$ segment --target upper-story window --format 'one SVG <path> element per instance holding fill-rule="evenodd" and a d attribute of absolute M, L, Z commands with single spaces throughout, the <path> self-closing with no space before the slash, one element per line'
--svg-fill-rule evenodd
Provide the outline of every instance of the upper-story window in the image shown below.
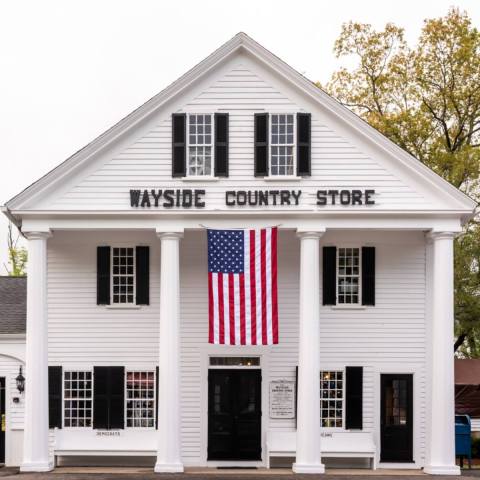
<path fill-rule="evenodd" d="M 212 114 L 189 114 L 188 119 L 188 163 L 187 172 L 188 176 L 211 176 L 213 171 L 213 141 L 212 118 Z"/>
<path fill-rule="evenodd" d="M 280 175 L 284 176 L 294 175 L 296 171 L 295 166 L 295 114 L 271 114 L 270 158 L 270 175 L 275 176 Z"/>
<path fill-rule="evenodd" d="M 360 292 L 361 284 L 361 261 L 360 248 L 338 248 L 338 275 L 337 292 L 338 304 L 359 304 L 361 300 Z"/>

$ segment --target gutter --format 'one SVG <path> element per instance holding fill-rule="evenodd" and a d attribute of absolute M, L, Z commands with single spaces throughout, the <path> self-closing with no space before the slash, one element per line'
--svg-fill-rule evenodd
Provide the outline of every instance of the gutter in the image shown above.
<path fill-rule="evenodd" d="M 22 226 L 21 220 L 14 216 L 10 209 L 5 205 L 1 206 L 0 205 L 0 210 L 9 220 L 9 221 L 15 225 L 22 236 L 25 237 L 23 233 L 21 228 Z"/>

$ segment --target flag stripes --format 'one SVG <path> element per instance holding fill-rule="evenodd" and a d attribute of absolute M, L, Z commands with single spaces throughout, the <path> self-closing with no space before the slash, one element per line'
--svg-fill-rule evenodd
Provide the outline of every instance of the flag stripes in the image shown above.
<path fill-rule="evenodd" d="M 277 246 L 277 227 L 253 230 L 208 230 L 209 256 L 208 282 L 209 314 L 209 342 L 215 344 L 240 345 L 265 345 L 278 344 Z"/>

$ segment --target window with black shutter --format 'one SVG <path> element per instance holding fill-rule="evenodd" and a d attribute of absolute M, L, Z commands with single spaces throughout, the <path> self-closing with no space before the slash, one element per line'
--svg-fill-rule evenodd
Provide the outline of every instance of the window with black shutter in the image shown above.
<path fill-rule="evenodd" d="M 345 429 L 363 429 L 363 367 L 355 366 L 350 366 L 345 369 L 346 382 L 345 389 L 346 387 L 345 396 Z"/>
<path fill-rule="evenodd" d="M 149 305 L 150 267 L 149 246 L 141 246 L 133 247 L 125 246 L 117 247 L 103 246 L 97 248 L 97 305 Z"/>
<path fill-rule="evenodd" d="M 375 306 L 375 247 L 332 247 L 323 247 L 323 305 L 357 306 L 356 305 Z"/>
<path fill-rule="evenodd" d="M 49 428 L 62 428 L 62 366 L 48 366 L 48 384 L 49 406 Z"/>
<path fill-rule="evenodd" d="M 114 366 L 108 366 L 104 367 L 94 367 L 93 418 L 93 429 L 124 429 L 125 396 L 125 372 L 124 367 Z"/>

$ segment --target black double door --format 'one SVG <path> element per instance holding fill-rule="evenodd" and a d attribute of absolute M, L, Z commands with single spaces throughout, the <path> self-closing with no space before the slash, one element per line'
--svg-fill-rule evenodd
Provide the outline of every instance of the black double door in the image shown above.
<path fill-rule="evenodd" d="M 413 376 L 410 374 L 381 374 L 381 451 L 380 458 L 382 462 L 413 462 Z"/>
<path fill-rule="evenodd" d="M 261 371 L 257 369 L 210 369 L 208 381 L 208 460 L 261 460 Z"/>

